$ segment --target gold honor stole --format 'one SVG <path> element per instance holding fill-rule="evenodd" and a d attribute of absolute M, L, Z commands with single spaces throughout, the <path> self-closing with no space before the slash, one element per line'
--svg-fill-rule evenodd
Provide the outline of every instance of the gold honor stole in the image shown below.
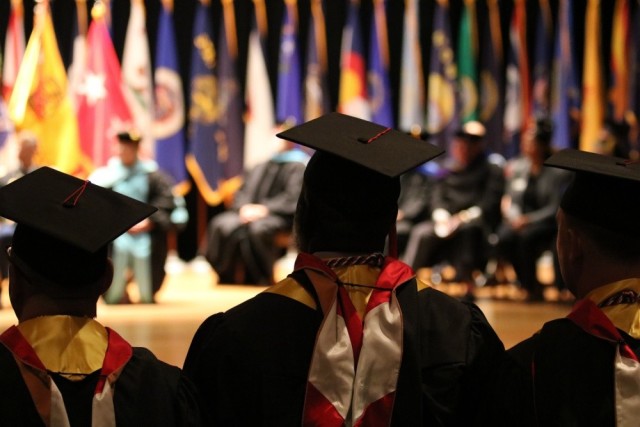
<path fill-rule="evenodd" d="M 62 395 L 54 382 L 49 375 L 46 368 L 29 343 L 16 326 L 13 326 L 0 335 L 0 342 L 8 348 L 13 354 L 22 376 L 35 404 L 37 410 L 46 427 L 68 427 L 69 423 Z M 95 391 L 92 406 L 92 427 L 116 427 L 115 412 L 113 402 L 113 390 L 114 384 L 132 355 L 132 347 L 113 330 L 106 328 L 108 335 L 108 345 Z"/>
<path fill-rule="evenodd" d="M 586 332 L 601 339 L 616 343 L 616 353 L 614 361 L 614 382 L 616 421 L 617 427 L 637 426 L 638 420 L 637 415 L 640 411 L 640 362 L 629 346 L 625 342 L 621 334 L 614 324 L 596 304 L 591 299 L 582 299 L 567 317 Z"/>
<path fill-rule="evenodd" d="M 302 253 L 296 261 L 296 270 L 304 270 L 311 282 L 319 299 L 324 316 L 317 335 L 309 371 L 302 424 L 308 426 L 338 427 L 347 426 L 388 426 L 391 418 L 399 372 L 402 359 L 403 339 L 402 313 L 396 295 L 396 287 L 415 277 L 409 266 L 395 259 L 387 257 L 368 302 L 362 320 L 350 299 L 348 293 L 334 271 L 327 267 L 319 258 Z"/>

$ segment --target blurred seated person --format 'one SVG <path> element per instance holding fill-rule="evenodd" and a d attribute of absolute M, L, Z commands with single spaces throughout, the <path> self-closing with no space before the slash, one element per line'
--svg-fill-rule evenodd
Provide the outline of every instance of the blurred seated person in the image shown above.
<path fill-rule="evenodd" d="M 139 291 L 139 302 L 144 303 L 154 303 L 154 293 L 161 287 L 167 254 L 167 232 L 171 227 L 171 214 L 175 206 L 172 190 L 173 180 L 168 174 L 159 169 L 155 161 L 138 157 L 141 139 L 137 133 L 127 131 L 117 134 L 118 147 L 118 155 L 109 159 L 107 165 L 94 171 L 88 179 L 93 183 L 152 205 L 158 209 L 153 215 L 137 224 L 114 241 L 111 248 L 114 267 L 114 279 L 109 291 L 104 295 L 105 303 L 114 304 L 129 301 L 126 292 L 126 286 L 130 279 L 134 279 Z"/>
<path fill-rule="evenodd" d="M 512 264 L 520 284 L 527 292 L 529 300 L 543 300 L 543 286 L 539 281 L 537 274 L 537 260 L 546 251 L 554 248 L 557 229 L 555 217 L 564 189 L 568 183 L 571 174 L 561 169 L 544 167 L 544 161 L 554 152 L 551 145 L 552 125 L 548 120 L 539 120 L 534 128 L 523 136 L 521 144 L 521 155 L 509 161 L 505 167 L 506 186 L 502 204 L 503 219 L 496 232 L 497 240 L 495 257 L 499 260 L 503 260 Z"/>
<path fill-rule="evenodd" d="M 432 165 L 436 162 L 430 162 L 409 171 L 400 176 L 401 186 L 401 190 L 398 202 L 398 213 L 396 225 L 397 243 L 397 250 L 399 254 L 405 251 L 410 233 L 415 224 L 425 221 L 430 216 L 430 193 L 433 181 L 435 179 Z"/>
<path fill-rule="evenodd" d="M 10 327 L 0 335 L 0 403 L 0 426 L 196 426 L 201 425 L 195 389 L 179 368 L 160 361 L 147 348 L 133 347 L 113 330 L 96 321 L 96 305 L 101 294 L 110 286 L 113 270 L 108 254 L 108 245 L 116 237 L 155 211 L 153 207 L 47 167 L 43 167 L 0 189 L 0 214 L 17 223 L 12 245 L 8 251 L 10 263 L 9 293 L 18 324 Z"/>
<path fill-rule="evenodd" d="M 624 158 L 632 158 L 634 154 L 637 158 L 638 153 L 632 149 L 630 140 L 631 126 L 625 120 L 621 121 L 617 121 L 612 118 L 607 118 L 602 125 L 594 151 L 601 154 Z"/>
<path fill-rule="evenodd" d="M 464 124 L 452 140 L 449 152 L 450 156 L 445 161 L 441 175 L 434 183 L 430 202 L 432 210 L 431 219 L 415 225 L 410 234 L 403 260 L 415 270 L 425 267 L 431 267 L 442 262 L 446 262 L 454 267 L 456 274 L 454 281 L 467 284 L 467 297 L 471 299 L 474 281 L 473 272 L 478 269 L 483 270 L 487 259 L 487 236 L 498 225 L 500 218 L 500 202 L 504 189 L 504 175 L 500 167 L 488 161 L 484 147 L 485 127 L 480 123 L 473 120 Z"/>
<path fill-rule="evenodd" d="M 302 183 L 302 178 L 309 155 L 292 143 L 284 140 L 280 149 L 270 160 L 258 164 L 245 172 L 242 185 L 235 194 L 230 209 L 215 216 L 210 222 L 204 255 L 218 276 L 218 283 L 239 283 L 268 285 L 273 282 L 273 266 L 278 257 L 283 256 L 283 249 L 275 246 L 274 238 L 278 232 L 291 232 L 296 205 Z"/>

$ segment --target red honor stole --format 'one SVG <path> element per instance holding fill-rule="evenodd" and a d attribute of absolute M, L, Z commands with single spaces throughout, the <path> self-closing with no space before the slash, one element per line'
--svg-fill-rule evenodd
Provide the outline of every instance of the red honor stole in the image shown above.
<path fill-rule="evenodd" d="M 8 348 L 13 354 L 24 381 L 32 397 L 37 410 L 44 424 L 49 427 L 69 426 L 65 406 L 60 392 L 41 361 L 34 350 L 15 325 L 0 335 L 0 342 Z M 108 345 L 100 375 L 95 391 L 92 408 L 92 427 L 115 426 L 115 413 L 113 403 L 113 385 L 132 355 L 132 349 L 129 343 L 110 328 L 106 328 L 108 335 Z"/>
<path fill-rule="evenodd" d="M 308 426 L 338 427 L 347 426 L 388 426 L 391 418 L 398 376 L 402 359 L 403 337 L 402 313 L 395 293 L 396 287 L 412 278 L 414 274 L 410 267 L 395 259 L 387 257 L 368 302 L 363 320 L 358 314 L 349 297 L 347 290 L 341 284 L 335 272 L 326 266 L 320 259 L 303 253 L 296 259 L 296 270 L 303 269 L 312 283 L 320 302 L 324 317 L 318 332 L 309 371 L 302 424 Z"/>
<path fill-rule="evenodd" d="M 616 354 L 614 362 L 615 400 L 617 426 L 636 426 L 638 421 L 637 416 L 640 411 L 640 362 L 635 354 L 625 342 L 617 328 L 598 306 L 592 300 L 584 299 L 577 304 L 568 317 L 582 329 L 586 332 L 599 338 L 617 343 Z"/>

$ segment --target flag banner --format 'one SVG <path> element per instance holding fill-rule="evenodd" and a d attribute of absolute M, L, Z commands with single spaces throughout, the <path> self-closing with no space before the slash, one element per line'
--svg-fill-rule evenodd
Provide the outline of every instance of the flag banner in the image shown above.
<path fill-rule="evenodd" d="M 276 120 L 280 123 L 287 123 L 287 126 L 293 126 L 303 123 L 301 76 L 301 69 L 298 45 L 298 29 L 297 6 L 296 0 L 285 0 L 285 11 L 281 29 L 279 55 L 277 95 L 276 104 Z"/>
<path fill-rule="evenodd" d="M 480 59 L 480 121 L 485 124 L 486 134 L 490 136 L 486 140 L 488 152 L 504 154 L 503 133 L 503 108 L 504 84 L 503 67 L 504 59 L 502 45 L 502 34 L 500 24 L 500 12 L 498 6 L 498 0 L 487 0 L 487 19 L 481 21 L 482 29 L 483 50 Z"/>
<path fill-rule="evenodd" d="M 25 49 L 24 9 L 23 8 L 22 0 L 11 0 L 11 9 L 5 38 L 2 77 L 2 95 L 6 101 L 8 101 L 12 91 L 24 53 Z"/>
<path fill-rule="evenodd" d="M 548 118 L 550 113 L 550 80 L 551 58 L 552 36 L 552 18 L 549 0 L 539 0 L 538 14 L 536 20 L 534 58 L 533 72 L 532 111 L 535 118 Z"/>
<path fill-rule="evenodd" d="M 134 128 L 134 120 L 125 97 L 120 66 L 104 17 L 106 7 L 101 3 L 96 3 L 92 9 L 92 21 L 87 32 L 87 61 L 78 99 L 77 115 L 80 125 L 80 137 L 82 153 L 90 160 L 90 170 L 106 165 L 109 158 L 117 153 L 116 134 L 124 130 L 128 130 Z"/>
<path fill-rule="evenodd" d="M 74 25 L 74 33 L 72 49 L 72 59 L 67 72 L 68 78 L 68 91 L 75 110 L 77 111 L 82 82 L 85 73 L 87 52 L 86 49 L 86 40 L 88 23 L 88 19 L 86 5 L 86 0 L 76 0 L 76 6 L 75 10 L 76 18 Z"/>
<path fill-rule="evenodd" d="M 603 78 L 601 62 L 601 38 L 600 0 L 588 0 L 585 22 L 585 38 L 582 89 L 583 98 L 580 137 L 580 149 L 586 151 L 597 152 L 601 150 L 599 140 L 604 118 L 604 103 Z"/>
<path fill-rule="evenodd" d="M 306 71 L 304 89 L 304 114 L 305 122 L 321 116 L 331 111 L 329 95 L 329 90 L 327 78 L 328 70 L 325 20 L 323 11 L 322 0 L 312 0 L 310 21 L 307 44 L 307 56 Z"/>
<path fill-rule="evenodd" d="M 427 101 L 426 124 L 427 130 L 433 142 L 441 147 L 446 148 L 454 133 L 459 125 L 457 94 L 456 86 L 457 74 L 457 68 L 451 42 L 451 33 L 449 19 L 449 5 L 447 0 L 438 0 L 435 7 L 432 38 L 427 94 Z"/>
<path fill-rule="evenodd" d="M 554 51 L 552 90 L 552 113 L 554 124 L 552 144 L 558 149 L 569 148 L 577 148 L 578 127 L 581 101 L 576 72 L 576 62 L 574 49 L 573 8 L 573 0 L 560 0 L 558 12 L 558 27 L 555 40 Z"/>
<path fill-rule="evenodd" d="M 342 113 L 366 120 L 371 120 L 371 113 L 367 96 L 366 68 L 359 14 L 360 6 L 359 0 L 349 0 L 347 6 L 347 20 L 343 30 L 341 50 L 339 95 L 338 104 L 338 111 Z"/>
<path fill-rule="evenodd" d="M 149 45 L 146 28 L 145 8 L 143 0 L 132 0 L 130 6 L 130 12 L 123 51 L 122 62 L 122 78 L 126 88 L 125 94 L 130 110 L 133 115 L 136 130 L 142 137 L 139 154 L 144 158 L 154 158 L 155 152 L 153 130 L 154 107 L 152 73 Z"/>
<path fill-rule="evenodd" d="M 235 191 L 240 187 L 243 173 L 244 145 L 244 124 L 242 119 L 244 107 L 237 75 L 237 60 L 238 56 L 237 35 L 233 0 L 223 0 L 223 24 L 220 28 L 218 64 L 218 104 L 219 114 L 218 130 L 214 136 L 219 155 L 218 159 L 222 169 L 221 181 L 219 185 L 219 191 L 225 203 L 230 204 Z"/>
<path fill-rule="evenodd" d="M 375 0 L 370 29 L 369 62 L 369 66 L 367 75 L 368 93 L 371 112 L 371 121 L 389 127 L 395 127 L 394 123 L 392 107 L 391 92 L 389 80 L 389 53 L 387 29 L 387 21 L 385 7 L 385 0 Z"/>
<path fill-rule="evenodd" d="M 19 166 L 17 144 L 15 143 L 13 122 L 10 120 L 8 110 L 4 99 L 0 96 L 0 176 L 3 176 L 9 172 L 18 168 Z"/>
<path fill-rule="evenodd" d="M 48 7 L 46 3 L 37 5 L 34 15 L 34 25 L 18 73 L 8 106 L 9 114 L 17 130 L 27 129 L 35 133 L 38 139 L 38 149 L 35 162 L 41 165 L 53 167 L 69 174 L 85 175 L 88 171 L 82 161 L 78 137 L 78 122 L 67 91 L 67 80 L 66 71 L 59 52 L 55 32 Z"/>
<path fill-rule="evenodd" d="M 477 31 L 475 4 L 475 0 L 465 0 L 459 29 L 458 46 L 458 86 L 460 105 L 460 114 L 462 123 L 473 120 L 478 120 L 478 80 L 476 64 L 477 64 L 477 42 L 478 38 Z"/>
<path fill-rule="evenodd" d="M 402 46 L 402 66 L 400 70 L 399 109 L 398 121 L 400 130 L 416 135 L 420 135 L 424 128 L 425 106 L 422 57 L 420 46 L 420 34 L 418 0 L 405 0 L 405 4 Z"/>
<path fill-rule="evenodd" d="M 640 112 L 640 25 L 634 25 L 630 27 L 631 34 L 629 46 L 629 73 L 629 109 L 627 115 L 627 119 L 630 125 L 630 140 L 632 151 L 634 156 L 640 155 L 640 128 L 639 124 Z M 640 22 L 640 0 L 636 0 L 632 22 Z"/>
<path fill-rule="evenodd" d="M 187 168 L 194 180 L 201 195 L 208 205 L 214 206 L 222 203 L 222 197 L 219 192 L 219 183 L 222 178 L 222 168 L 219 161 L 220 155 L 215 136 L 218 131 L 218 123 L 220 112 L 218 105 L 218 83 L 216 74 L 217 60 L 217 52 L 211 36 L 213 27 L 211 22 L 209 2 L 199 2 L 195 14 L 195 21 L 193 27 L 193 43 L 191 61 L 190 95 L 189 116 L 190 120 L 189 131 L 189 147 L 186 159 Z"/>
<path fill-rule="evenodd" d="M 522 0 L 516 0 L 510 23 L 506 70 L 505 107 L 504 115 L 505 145 L 504 153 L 508 157 L 513 157 L 519 153 L 519 147 L 520 137 L 525 128 L 525 124 L 529 117 L 528 74 L 528 65 L 526 47 L 526 3 Z"/>
<path fill-rule="evenodd" d="M 180 76 L 173 18 L 172 4 L 165 1 L 159 15 L 158 28 L 158 34 L 156 42 L 155 57 L 156 64 L 154 72 L 155 84 L 153 135 L 155 141 L 155 158 L 160 168 L 170 174 L 174 181 L 174 190 L 176 194 L 184 196 L 190 189 L 190 184 L 185 164 L 186 144 L 184 132 L 185 120 L 185 109 L 182 81 Z"/>
<path fill-rule="evenodd" d="M 259 164 L 268 160 L 277 150 L 280 143 L 275 135 L 275 116 L 272 90 L 266 63 L 264 46 L 266 41 L 267 29 L 266 13 L 264 0 L 254 0 L 254 12 L 252 26 L 249 36 L 247 58 L 247 67 L 245 87 L 245 102 L 246 106 L 245 117 L 244 152 L 244 169 L 250 169 Z"/>
<path fill-rule="evenodd" d="M 609 96 L 612 119 L 618 123 L 626 122 L 629 105 L 630 84 L 629 73 L 630 67 L 629 58 L 633 56 L 631 52 L 630 39 L 629 17 L 630 13 L 628 0 L 616 0 L 612 22 L 611 52 L 610 65 L 610 83 Z"/>

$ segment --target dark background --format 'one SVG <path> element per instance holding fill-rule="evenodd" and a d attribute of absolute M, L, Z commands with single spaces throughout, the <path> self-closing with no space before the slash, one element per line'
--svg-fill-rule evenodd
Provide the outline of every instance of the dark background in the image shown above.
<path fill-rule="evenodd" d="M 324 0 L 327 37 L 328 63 L 328 77 L 331 105 L 335 109 L 338 97 L 341 37 L 347 10 L 347 0 Z M 174 0 L 174 19 L 181 73 L 188 109 L 190 68 L 193 24 L 198 0 Z M 404 0 L 387 0 L 387 13 L 390 59 L 390 80 L 394 110 L 397 117 L 402 47 Z M 188 228 L 178 237 L 177 246 L 181 258 L 190 259 L 194 257 L 207 220 L 224 207 L 205 207 L 194 185 L 186 198 L 192 215 Z M 64 62 L 67 66 L 71 63 L 72 46 L 76 25 L 76 4 L 74 0 L 51 0 L 51 9 L 60 51 Z M 277 93 L 277 77 L 280 29 L 284 11 L 284 0 L 265 0 L 268 21 L 267 62 L 274 98 Z M 239 54 L 237 68 L 242 89 L 245 81 L 248 37 L 252 20 L 253 0 L 234 0 L 235 7 Z M 130 7 L 130 0 L 111 0 L 113 42 L 118 56 L 122 55 Z M 435 0 L 419 0 L 422 58 L 426 81 Z M 584 18 L 587 0 L 573 0 L 576 63 L 580 80 L 583 51 L 584 29 Z M 611 37 L 611 20 L 615 0 L 601 1 L 603 69 L 608 80 L 609 41 Z M 162 6 L 160 0 L 145 0 L 149 44 L 153 65 L 155 57 L 155 44 L 158 16 Z M 298 0 L 299 29 L 298 33 L 300 57 L 304 67 L 307 33 L 310 14 L 310 0 Z M 527 0 L 527 32 L 529 59 L 533 53 L 535 37 L 535 23 L 539 10 L 538 1 Z M 509 23 L 514 2 L 510 0 L 499 0 L 504 51 L 507 47 Z M 450 0 L 450 14 L 453 48 L 457 46 L 457 29 L 464 0 Z M 361 25 L 366 52 L 372 8 L 372 0 L 361 0 Z M 3 50 L 10 7 L 10 0 L 0 0 L 0 45 Z M 210 7 L 213 25 L 212 39 L 217 40 L 222 7 L 219 1 L 213 0 Z M 34 0 L 24 0 L 26 40 L 32 29 Z M 477 21 L 482 22 L 487 19 L 486 1 L 477 0 Z M 558 0 L 550 0 L 554 21 L 554 29 L 557 15 Z M 478 45 L 481 55 L 486 42 L 480 38 Z M 87 0 L 87 10 L 93 5 L 93 0 Z M 534 66 L 530 58 L 529 65 Z"/>

